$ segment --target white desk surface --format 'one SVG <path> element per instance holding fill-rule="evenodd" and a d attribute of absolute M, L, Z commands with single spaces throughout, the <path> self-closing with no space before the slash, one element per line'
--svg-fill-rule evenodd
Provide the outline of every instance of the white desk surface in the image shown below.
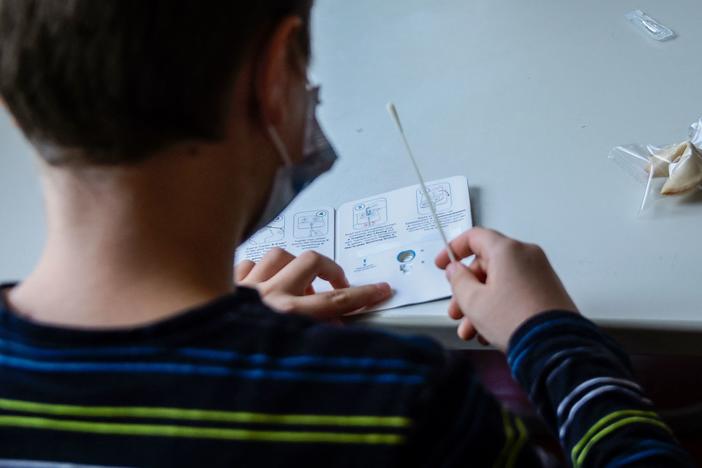
<path fill-rule="evenodd" d="M 604 325 L 638 328 L 702 330 L 702 195 L 672 200 L 641 217 L 636 215 L 644 187 L 606 157 L 613 146 L 628 143 L 672 143 L 686 138 L 688 125 L 702 116 L 702 7 L 697 1 L 601 0 L 586 2 L 496 0 L 358 0 L 354 1 L 318 0 L 314 16 L 314 79 L 322 84 L 320 119 L 342 157 L 334 171 L 303 194 L 302 204 L 321 199 L 333 205 L 417 182 L 384 105 L 390 99 L 396 103 L 426 180 L 464 173 L 470 180 L 475 222 L 542 245 L 584 314 Z M 431 327 L 455 327 L 445 315 L 446 300 L 378 314 L 369 321 L 388 326 Z M 673 29 L 679 37 L 661 44 L 644 36 L 623 19 L 625 12 L 640 8 Z"/>
<path fill-rule="evenodd" d="M 702 330 L 702 255 L 699 242 L 702 225 L 702 195 L 672 200 L 639 218 L 636 213 L 643 187 L 606 157 L 611 147 L 626 143 L 671 143 L 685 138 L 688 125 L 702 115 L 702 64 L 698 50 L 702 41 L 702 8 L 697 1 L 601 0 L 586 2 L 496 0 L 318 0 L 314 12 L 314 79 L 323 85 L 320 119 L 343 159 L 300 197 L 299 205 L 313 205 L 322 199 L 328 206 L 416 183 L 397 134 L 385 110 L 386 101 L 395 100 L 427 180 L 465 173 L 470 180 L 475 222 L 543 246 L 584 314 L 602 324 L 634 329 Z M 18 279 L 27 274 L 39 254 L 44 235 L 40 196 L 26 144 L 0 111 L 0 218 L 3 222 L 0 249 L 0 279 Z M 445 316 L 446 300 L 376 314 L 369 322 L 391 327 L 432 330 L 452 337 L 454 324 Z M 643 36 L 623 19 L 625 11 L 640 7 L 678 32 L 674 41 L 658 43 Z"/>

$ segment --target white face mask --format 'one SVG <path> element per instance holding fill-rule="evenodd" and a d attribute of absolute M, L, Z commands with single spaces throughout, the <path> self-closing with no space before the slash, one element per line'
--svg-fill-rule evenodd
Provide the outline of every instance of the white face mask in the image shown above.
<path fill-rule="evenodd" d="M 246 239 L 268 224 L 285 209 L 298 194 L 320 175 L 328 171 L 337 159 L 337 155 L 321 128 L 316 118 L 316 108 L 319 103 L 319 86 L 307 87 L 308 99 L 303 151 L 303 160 L 299 163 L 293 165 L 286 147 L 274 127 L 268 125 L 267 130 L 274 145 L 279 153 L 284 165 L 277 170 L 271 191 L 265 208 L 250 230 L 244 235 Z"/>

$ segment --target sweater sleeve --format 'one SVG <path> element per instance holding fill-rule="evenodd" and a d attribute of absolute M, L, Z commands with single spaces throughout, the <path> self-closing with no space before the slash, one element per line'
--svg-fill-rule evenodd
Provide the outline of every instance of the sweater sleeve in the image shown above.
<path fill-rule="evenodd" d="M 457 354 L 447 353 L 443 365 L 434 368 L 438 370 L 420 401 L 419 412 L 407 459 L 401 466 L 442 467 L 490 466 L 530 468 L 542 466 L 542 454 L 531 445 L 525 425 L 518 417 L 507 410 L 481 385 L 469 363 Z"/>
<path fill-rule="evenodd" d="M 579 315 L 570 312 L 552 311 L 535 317 L 521 326 L 512 337 L 508 349 L 507 358 L 512 372 L 550 428 L 556 433 L 573 467 L 663 466 L 670 467 L 694 466 L 689 457 L 676 441 L 669 427 L 661 420 L 651 402 L 634 378 L 628 357 L 618 345 L 590 321 Z"/>

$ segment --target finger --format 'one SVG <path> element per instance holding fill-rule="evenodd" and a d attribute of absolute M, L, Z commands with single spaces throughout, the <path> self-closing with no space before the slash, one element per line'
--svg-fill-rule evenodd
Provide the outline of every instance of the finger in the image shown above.
<path fill-rule="evenodd" d="M 456 262 L 449 265 L 446 270 L 453 294 L 452 302 L 449 307 L 449 314 L 452 318 L 457 319 L 463 318 L 463 321 L 467 321 L 469 316 L 465 313 L 470 311 L 477 292 L 485 286 L 468 267 L 459 262 Z"/>
<path fill-rule="evenodd" d="M 459 320 L 459 319 L 463 318 L 463 314 L 460 308 L 456 299 L 452 298 L 449 304 L 448 311 L 448 313 L 449 317 L 455 320 Z"/>
<path fill-rule="evenodd" d="M 455 262 L 448 265 L 446 269 L 446 275 L 451 285 L 454 297 L 460 302 L 460 298 L 470 294 L 475 287 L 483 285 L 471 270 L 460 262 Z"/>
<path fill-rule="evenodd" d="M 473 339 L 477 333 L 475 328 L 471 321 L 467 318 L 464 318 L 460 323 L 458 327 L 457 332 L 458 336 L 463 340 L 467 341 Z"/>
<path fill-rule="evenodd" d="M 304 292 L 304 295 L 310 295 L 315 294 L 315 290 L 313 286 L 311 284 L 307 286 Z"/>
<path fill-rule="evenodd" d="M 476 255 L 480 257 L 488 258 L 490 250 L 495 244 L 508 238 L 502 234 L 496 231 L 479 227 L 475 227 L 463 233 L 457 237 L 451 240 L 449 244 L 454 254 L 459 258 L 464 258 L 472 255 Z M 443 249 L 436 257 L 435 262 L 438 267 L 443 269 L 451 262 L 446 249 Z"/>
<path fill-rule="evenodd" d="M 246 278 L 246 283 L 258 283 L 266 281 L 270 279 L 283 269 L 287 265 L 295 259 L 295 256 L 284 250 L 279 248 L 272 248 L 255 266 Z"/>
<path fill-rule="evenodd" d="M 481 260 L 477 256 L 468 267 L 469 271 L 482 283 L 486 283 L 487 275 L 482 266 Z"/>
<path fill-rule="evenodd" d="M 483 335 L 477 334 L 477 338 L 478 342 L 484 346 L 489 346 L 490 344 L 491 343 L 482 336 Z"/>
<path fill-rule="evenodd" d="M 252 270 L 255 266 L 255 262 L 248 260 L 243 260 L 235 266 L 235 282 L 239 282 L 245 279 L 246 277 Z"/>
<path fill-rule="evenodd" d="M 335 262 L 327 257 L 311 251 L 306 251 L 289 264 L 279 273 L 275 279 L 276 288 L 280 288 L 291 291 L 303 290 L 317 277 L 327 281 L 336 289 L 348 288 L 349 284 L 344 273 L 342 268 Z"/>
<path fill-rule="evenodd" d="M 387 283 L 374 284 L 341 289 L 320 293 L 309 296 L 300 296 L 290 298 L 291 311 L 306 314 L 322 320 L 336 319 L 344 315 L 357 310 L 375 305 L 389 298 L 393 292 Z"/>

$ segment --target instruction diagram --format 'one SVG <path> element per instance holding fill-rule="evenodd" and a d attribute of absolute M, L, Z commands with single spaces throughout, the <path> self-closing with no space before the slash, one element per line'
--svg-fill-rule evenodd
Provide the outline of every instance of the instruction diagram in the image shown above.
<path fill-rule="evenodd" d="M 293 227 L 293 234 L 296 239 L 319 237 L 326 236 L 329 231 L 329 211 L 325 210 L 319 210 L 315 211 L 308 211 L 296 213 L 294 216 Z"/>
<path fill-rule="evenodd" d="M 399 264 L 400 271 L 404 274 L 408 274 L 411 270 L 415 259 L 417 255 L 415 251 L 410 249 L 401 251 L 397 254 L 396 258 L 400 265 Z"/>
<path fill-rule="evenodd" d="M 433 185 L 429 185 L 426 187 L 429 195 L 433 203 L 437 213 L 448 211 L 452 208 L 452 196 L 450 183 L 441 183 Z M 420 215 L 424 215 L 431 214 L 431 208 L 421 189 L 417 189 L 416 192 L 417 206 L 417 210 Z"/>
<path fill-rule="evenodd" d="M 366 229 L 383 224 L 387 222 L 387 200 L 384 198 L 378 198 L 358 203 L 354 206 L 353 213 L 353 228 L 357 230 Z"/>
<path fill-rule="evenodd" d="M 283 241 L 285 237 L 285 220 L 283 216 L 277 216 L 272 222 L 260 230 L 249 239 L 249 242 L 253 245 L 261 245 Z"/>

